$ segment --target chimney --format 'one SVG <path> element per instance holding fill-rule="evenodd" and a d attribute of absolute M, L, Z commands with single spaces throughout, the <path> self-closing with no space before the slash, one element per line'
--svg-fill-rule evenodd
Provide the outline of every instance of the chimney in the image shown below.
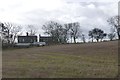
<path fill-rule="evenodd" d="M 39 37 L 41 37 L 41 34 L 39 34 Z"/>
<path fill-rule="evenodd" d="M 26 32 L 26 36 L 30 35 L 28 34 L 30 33 Z"/>
<path fill-rule="evenodd" d="M 39 34 L 39 41 L 40 43 L 41 34 Z"/>

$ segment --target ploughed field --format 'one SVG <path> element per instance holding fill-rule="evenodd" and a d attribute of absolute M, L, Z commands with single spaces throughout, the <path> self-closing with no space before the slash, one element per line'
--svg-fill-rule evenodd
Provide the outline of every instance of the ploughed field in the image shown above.
<path fill-rule="evenodd" d="M 100 78 L 110 78 L 117 77 L 118 75 L 118 41 L 112 41 L 110 42 L 104 42 L 94 43 L 76 44 L 69 44 L 55 45 L 40 47 L 36 47 L 20 49 L 14 49 L 4 50 L 2 56 L 3 60 L 2 67 L 3 72 L 2 73 L 2 77 L 5 78 Z"/>

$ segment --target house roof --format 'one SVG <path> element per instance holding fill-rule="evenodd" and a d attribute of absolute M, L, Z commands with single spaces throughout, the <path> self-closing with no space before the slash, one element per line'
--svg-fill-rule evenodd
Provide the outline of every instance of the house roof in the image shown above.
<path fill-rule="evenodd" d="M 36 36 L 17 36 L 20 37 L 38 37 Z"/>
<path fill-rule="evenodd" d="M 41 36 L 38 38 L 53 38 L 50 36 Z"/>

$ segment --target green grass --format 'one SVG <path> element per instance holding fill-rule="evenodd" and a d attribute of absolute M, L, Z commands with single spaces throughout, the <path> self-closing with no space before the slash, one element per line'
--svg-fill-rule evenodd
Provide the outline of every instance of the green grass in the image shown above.
<path fill-rule="evenodd" d="M 104 53 L 107 52 L 104 50 L 110 50 L 106 48 L 107 49 L 102 48 L 102 52 L 101 49 L 99 53 L 99 51 L 100 47 L 99 49 L 98 47 L 98 51 L 94 50 L 93 48 L 92 52 L 86 51 L 87 52 L 86 54 L 83 48 L 83 47 L 87 49 L 88 48 L 83 46 L 87 44 L 84 44 L 80 45 L 74 44 L 70 45 L 71 46 L 74 45 L 75 49 L 73 48 L 72 47 L 70 52 L 69 49 L 70 51 L 69 45 L 67 45 L 66 44 L 66 49 L 63 48 L 65 45 L 47 47 L 39 48 L 20 49 L 9 51 L 8 50 L 3 52 L 3 77 L 7 77 L 8 78 L 12 77 L 19 78 L 112 78 L 117 76 L 118 70 L 117 52 L 116 51 L 117 48 L 112 45 L 109 47 L 115 49 L 112 51 L 107 51 L 108 53 Z M 95 43 L 94 47 L 97 49 L 97 45 Z M 74 51 L 76 48 L 80 48 L 76 50 L 76 52 Z M 65 51 L 63 53 L 63 50 L 67 50 Z M 109 43 L 112 44 L 114 43 Z M 100 45 L 102 44 L 97 44 Z M 89 45 L 88 43 L 87 45 Z M 91 46 L 93 46 L 92 44 Z M 83 53 L 84 51 L 84 55 Z M 73 51 L 75 52 L 72 52 Z"/>

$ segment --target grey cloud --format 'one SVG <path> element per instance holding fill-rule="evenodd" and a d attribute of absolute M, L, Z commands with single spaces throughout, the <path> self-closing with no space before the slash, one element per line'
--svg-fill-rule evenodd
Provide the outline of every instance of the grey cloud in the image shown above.
<path fill-rule="evenodd" d="M 30 4 L 29 6 L 25 6 L 26 3 L 22 3 L 25 1 L 21 1 L 19 5 L 18 1 L 17 3 L 13 5 L 8 8 L 9 7 L 1 8 L 0 9 L 0 13 L 4 14 L 3 15 L 2 17 L 0 14 L 0 18 L 4 19 L 3 18 L 3 16 L 5 16 L 7 21 L 8 21 L 6 16 L 10 17 L 11 19 L 9 20 L 12 20 L 17 23 L 17 22 L 23 24 L 36 24 L 39 29 L 40 29 L 39 32 L 43 32 L 42 31 L 41 29 L 43 24 L 47 21 L 51 20 L 60 21 L 61 23 L 76 22 L 80 22 L 81 26 L 82 29 L 84 33 L 86 33 L 93 28 L 96 27 L 100 28 L 106 31 L 107 32 L 109 32 L 109 26 L 106 21 L 108 18 L 117 14 L 117 10 L 116 5 L 118 3 L 108 2 L 82 2 L 82 0 L 64 0 L 61 5 L 61 6 L 55 9 L 51 9 L 49 10 L 40 8 L 38 3 L 37 6 L 33 8 L 29 8 Z M 35 4 L 34 4 L 30 6 L 35 6 Z M 11 13 L 11 15 L 9 14 L 7 13 Z M 4 12 L 1 11 L 4 10 Z M 48 7 L 49 9 L 49 6 Z"/>

